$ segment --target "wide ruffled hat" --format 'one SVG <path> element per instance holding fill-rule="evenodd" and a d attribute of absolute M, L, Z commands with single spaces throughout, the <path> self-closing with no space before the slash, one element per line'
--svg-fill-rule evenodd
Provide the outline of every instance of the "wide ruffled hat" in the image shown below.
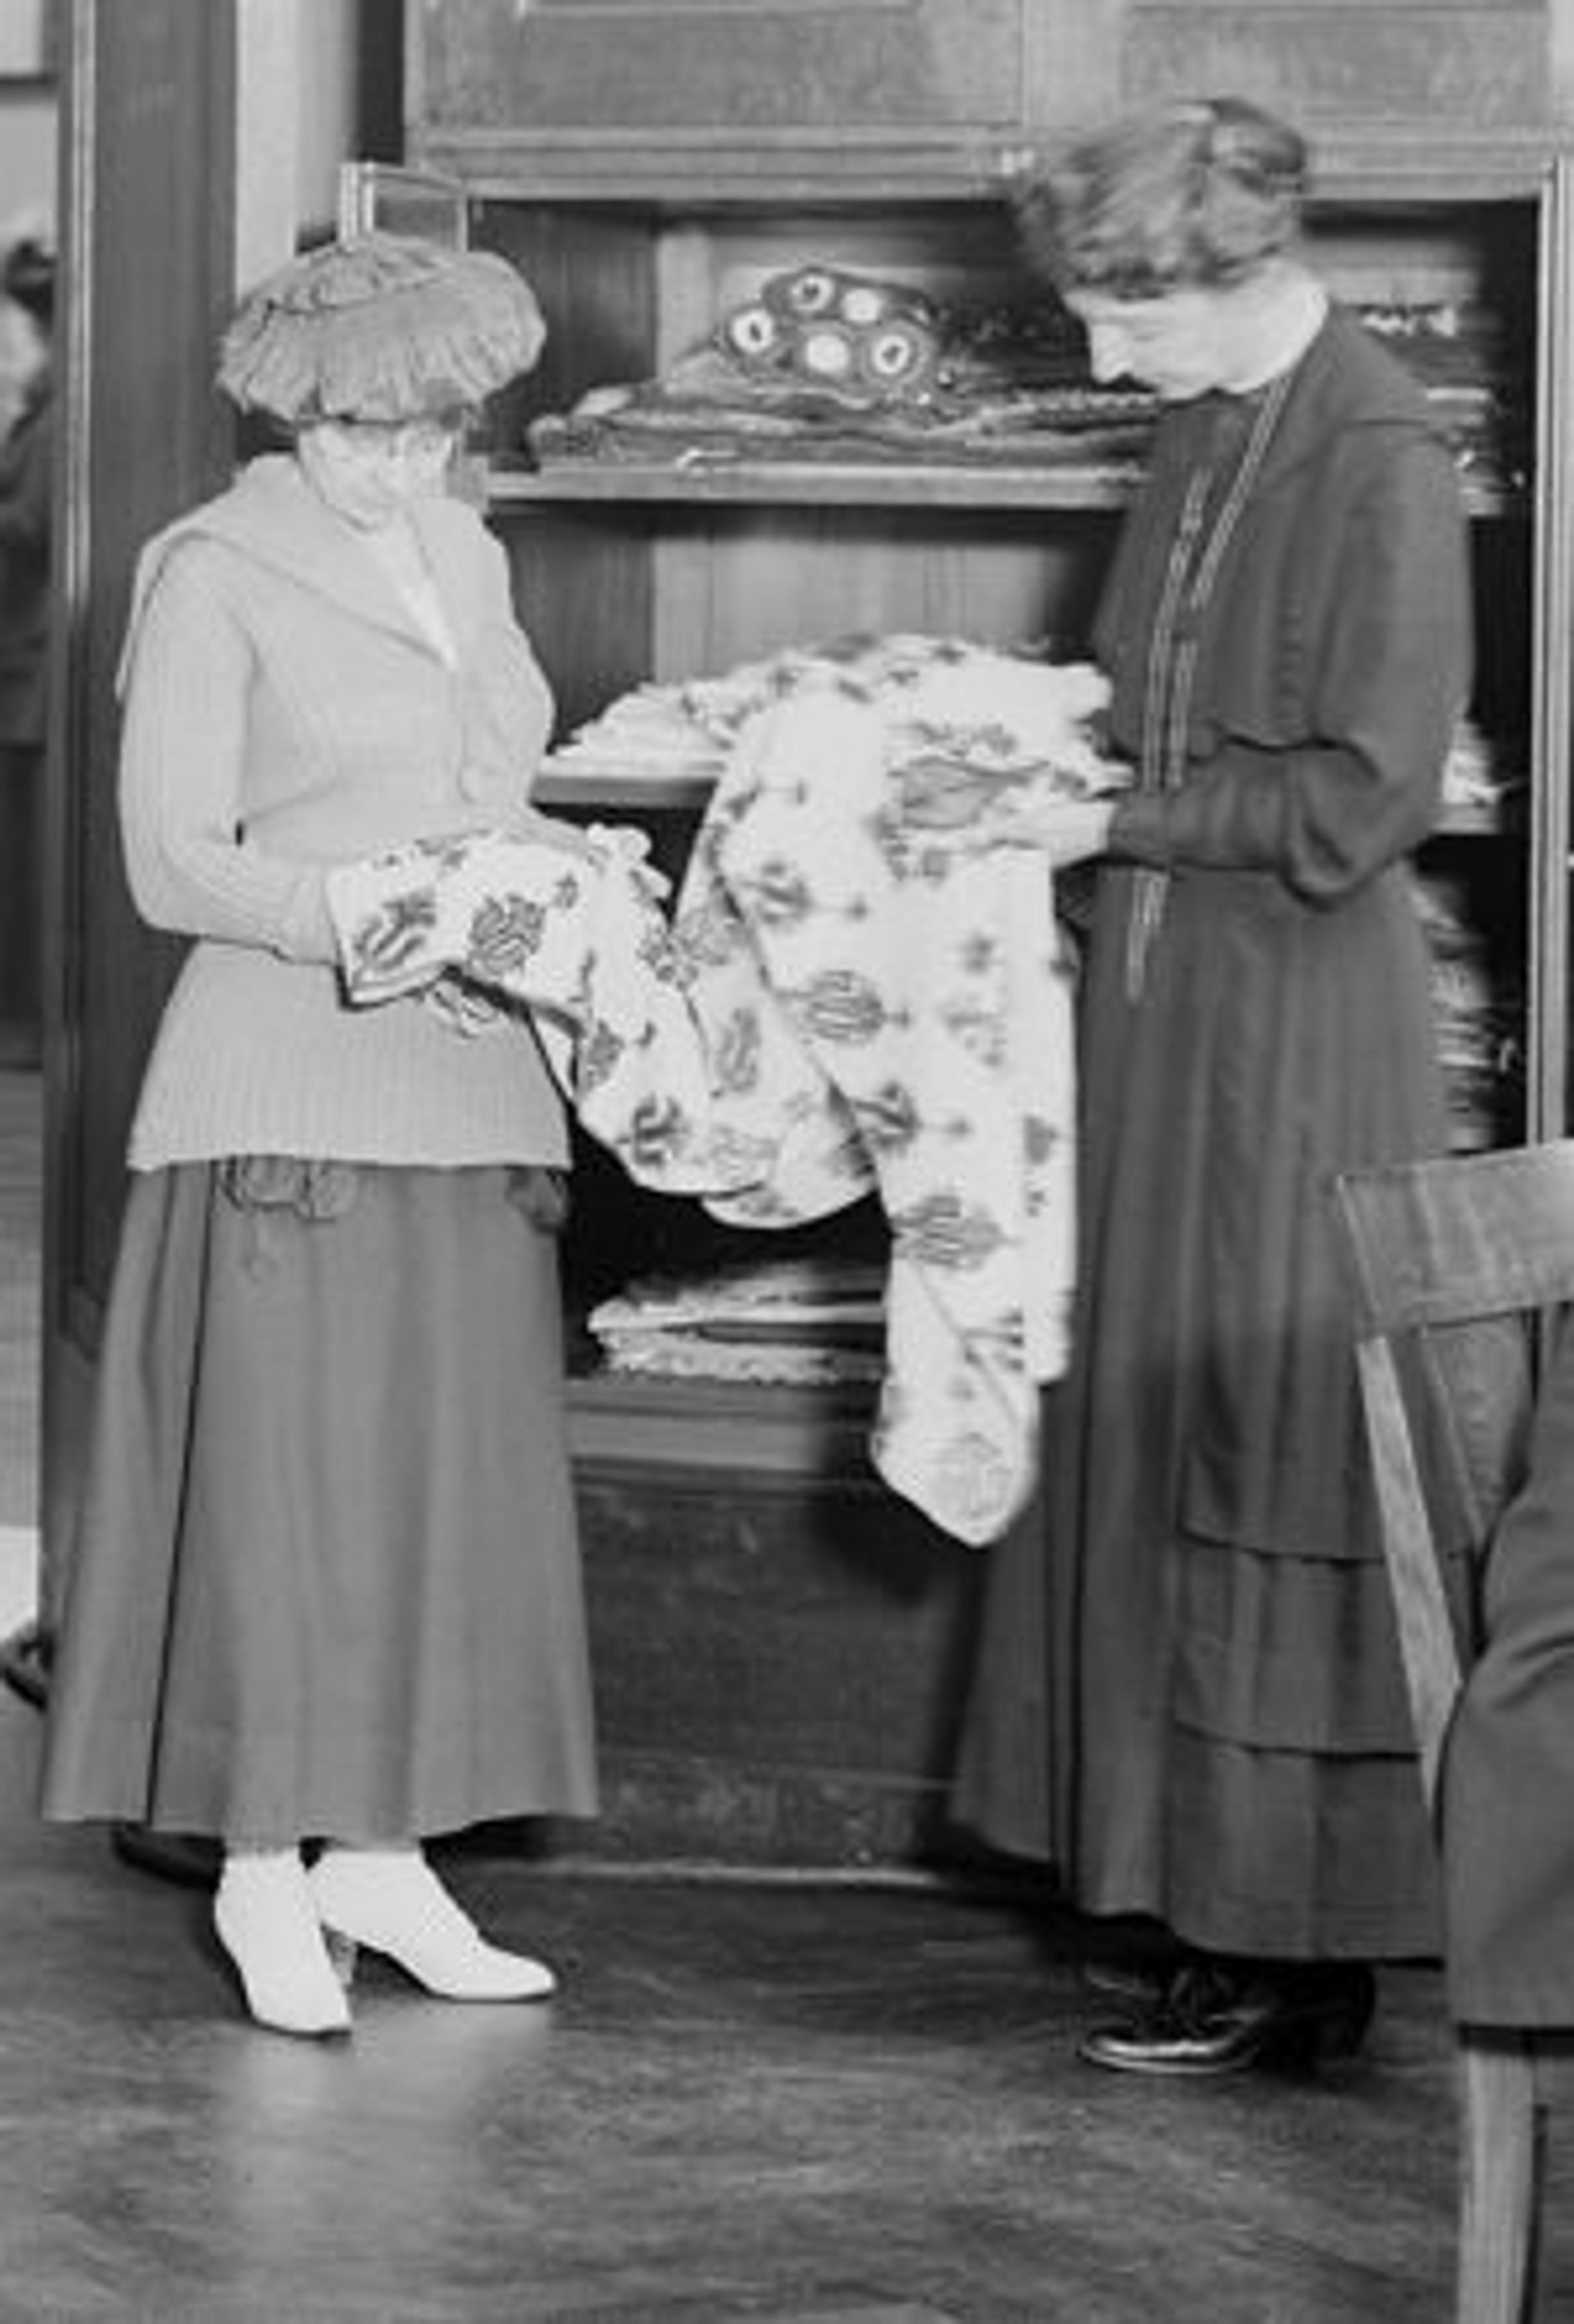
<path fill-rule="evenodd" d="M 390 421 L 474 405 L 534 364 L 545 338 L 545 324 L 530 287 L 507 261 L 492 253 L 457 250 L 412 237 L 369 233 L 316 248 L 262 282 L 245 300 L 221 345 L 218 385 L 240 409 L 262 411 L 291 425 L 328 418 Z"/>

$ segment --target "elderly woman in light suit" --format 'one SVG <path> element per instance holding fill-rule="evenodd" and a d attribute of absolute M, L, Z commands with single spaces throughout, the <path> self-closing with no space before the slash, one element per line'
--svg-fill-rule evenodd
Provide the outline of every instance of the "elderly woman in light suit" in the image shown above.
<path fill-rule="evenodd" d="M 343 1002 L 323 885 L 330 866 L 406 841 L 482 826 L 520 829 L 578 852 L 578 835 L 531 809 L 527 792 L 551 724 L 550 692 L 512 613 L 503 551 L 442 481 L 467 410 L 536 358 L 543 330 L 530 290 L 501 258 L 372 235 L 299 259 L 246 301 L 226 342 L 219 381 L 235 404 L 285 423 L 291 448 L 255 458 L 229 490 L 168 528 L 143 555 L 126 649 L 120 800 L 128 879 L 143 918 L 195 940 L 162 1020 L 130 1136 L 131 1187 L 106 1336 L 92 1472 L 60 1617 L 42 1790 L 44 1812 L 212 1837 L 221 1851 L 214 1923 L 254 2020 L 295 2035 L 343 2034 L 351 2024 L 344 1964 L 354 1944 L 380 1950 L 432 1992 L 470 2001 L 529 2000 L 553 1989 L 546 1965 L 487 1942 L 431 1869 L 420 1842 L 487 1820 L 594 1810 L 593 1730 L 578 1552 L 564 1439 L 555 1232 L 568 1150 L 560 1103 L 525 1017 L 469 1040 L 419 1002 L 358 1013 Z"/>

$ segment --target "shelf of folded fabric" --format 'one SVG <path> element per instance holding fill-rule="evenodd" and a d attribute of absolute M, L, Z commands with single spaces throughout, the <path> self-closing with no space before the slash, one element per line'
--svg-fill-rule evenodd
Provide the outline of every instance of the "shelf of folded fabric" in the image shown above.
<path fill-rule="evenodd" d="M 1526 832 L 1523 793 L 1517 791 L 1504 798 L 1447 801 L 1435 829 L 1439 837 L 1520 838 Z"/>
<path fill-rule="evenodd" d="M 591 1305 L 570 1333 L 569 1398 L 573 1447 L 582 1464 L 641 1465 L 849 1481 L 870 1474 L 866 1448 L 884 1372 L 886 1259 L 835 1251 L 827 1245 L 699 1262 L 640 1274 Z"/>
<path fill-rule="evenodd" d="M 566 462 L 535 469 L 493 462 L 487 470 L 486 505 L 499 515 L 540 504 L 704 504 L 988 510 L 1121 511 L 1130 503 L 1139 479 L 1134 469 L 1041 463 L 843 462 L 745 459 L 707 450 L 667 462 Z M 1461 478 L 1465 506 L 1472 518 L 1508 516 L 1525 505 L 1525 495 L 1512 484 L 1468 475 Z"/>
<path fill-rule="evenodd" d="M 733 662 L 718 673 L 669 680 L 647 680 L 613 696 L 599 711 L 562 736 L 539 770 L 534 794 L 538 804 L 572 810 L 644 813 L 661 809 L 702 810 L 729 765 L 736 741 L 757 712 L 778 705 L 801 686 L 848 678 L 875 693 L 895 687 L 902 695 L 924 670 L 996 663 L 999 655 L 971 640 L 898 631 L 853 632 L 819 644 L 785 648 L 773 654 Z M 1047 650 L 1043 641 L 1024 645 L 1011 659 L 1043 665 Z M 991 667 L 977 683 L 992 690 L 1002 674 Z M 991 690 L 974 699 L 995 698 Z"/>

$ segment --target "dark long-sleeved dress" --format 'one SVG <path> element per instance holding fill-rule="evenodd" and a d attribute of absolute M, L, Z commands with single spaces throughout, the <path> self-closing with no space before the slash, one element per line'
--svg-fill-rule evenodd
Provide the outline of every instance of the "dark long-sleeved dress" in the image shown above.
<path fill-rule="evenodd" d="M 1071 1372 L 1047 1400 L 1042 1505 L 997 1547 L 954 1795 L 958 1815 L 996 1845 L 1052 1864 L 1082 1909 L 1157 1915 L 1192 1944 L 1264 1958 L 1401 1955 L 1436 1945 L 1436 1888 L 1370 1492 L 1342 1277 L 1326 1190 L 1339 1168 L 1439 1151 L 1446 1132 L 1426 955 L 1404 859 L 1434 824 L 1447 747 L 1468 687 L 1468 568 L 1457 472 L 1413 383 L 1338 309 L 1293 371 L 1256 397 L 1207 396 L 1165 413 L 1146 488 L 1126 525 L 1100 617 L 1096 648 L 1113 681 L 1112 741 L 1141 770 L 1142 789 L 1118 808 L 1093 913 L 1082 1002 L 1080 1279 Z"/>

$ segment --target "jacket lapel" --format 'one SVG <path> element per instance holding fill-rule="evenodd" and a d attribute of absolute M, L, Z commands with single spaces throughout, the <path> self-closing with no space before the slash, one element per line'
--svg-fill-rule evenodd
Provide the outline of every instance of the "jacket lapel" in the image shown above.
<path fill-rule="evenodd" d="M 313 493 L 289 455 L 266 455 L 252 462 L 227 493 L 175 522 L 150 543 L 139 566 L 132 622 L 133 631 L 147 592 L 170 549 L 185 539 L 198 537 L 219 540 L 369 624 L 394 632 L 428 655 L 436 650 L 408 605 L 375 560 L 360 547 L 354 533 Z M 449 592 L 438 578 L 446 608 Z"/>

